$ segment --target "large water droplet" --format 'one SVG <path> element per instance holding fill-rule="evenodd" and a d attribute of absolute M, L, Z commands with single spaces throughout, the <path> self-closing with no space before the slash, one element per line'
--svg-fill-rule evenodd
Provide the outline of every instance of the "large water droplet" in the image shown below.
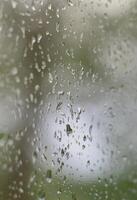
<path fill-rule="evenodd" d="M 89 133 L 88 138 L 91 143 L 92 141 L 92 133 L 93 125 L 90 125 L 89 129 Z"/>
<path fill-rule="evenodd" d="M 69 6 L 73 6 L 74 5 L 72 1 L 73 0 L 67 0 L 67 2 Z"/>
<path fill-rule="evenodd" d="M 70 125 L 68 124 L 67 123 L 66 128 L 67 135 L 70 135 L 72 133 L 72 129 Z"/>
<path fill-rule="evenodd" d="M 49 168 L 49 170 L 47 170 L 46 179 L 47 182 L 50 183 L 52 182 L 52 172 Z"/>
<path fill-rule="evenodd" d="M 50 84 L 51 83 L 53 82 L 53 77 L 51 73 L 49 73 L 49 80 L 48 78 Z"/>

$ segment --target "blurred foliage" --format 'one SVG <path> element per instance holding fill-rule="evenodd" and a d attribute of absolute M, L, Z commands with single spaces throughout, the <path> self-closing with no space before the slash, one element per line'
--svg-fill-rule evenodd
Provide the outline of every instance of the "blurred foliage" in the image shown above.
<path fill-rule="evenodd" d="M 89 199 L 98 200 L 96 199 L 105 200 L 105 199 L 112 200 L 117 200 L 121 199 L 128 200 L 133 200 L 137 198 L 137 175 L 136 173 L 132 171 L 126 172 L 129 174 L 124 174 L 117 180 L 111 176 L 110 178 L 106 179 L 100 179 L 99 177 L 97 182 L 87 183 L 80 183 L 82 182 L 76 183 L 78 184 L 68 182 L 66 178 L 62 179 L 53 178 L 51 183 L 47 183 L 46 178 L 46 174 L 36 171 L 35 170 L 33 174 L 32 172 L 32 176 L 34 179 L 30 186 L 32 193 L 32 199 L 40 199 L 40 198 L 51 200 L 51 199 L 66 200 L 84 200 L 82 199 L 91 200 Z"/>

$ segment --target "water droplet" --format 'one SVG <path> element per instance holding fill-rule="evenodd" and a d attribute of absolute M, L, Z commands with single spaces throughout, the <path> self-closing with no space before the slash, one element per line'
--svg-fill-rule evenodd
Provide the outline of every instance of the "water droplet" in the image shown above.
<path fill-rule="evenodd" d="M 46 179 L 47 182 L 50 183 L 52 182 L 52 172 L 49 168 L 49 170 L 47 170 Z"/>
<path fill-rule="evenodd" d="M 93 126 L 91 125 L 90 124 L 89 131 L 90 136 L 91 135 Z"/>
<path fill-rule="evenodd" d="M 74 116 L 73 109 L 73 108 L 72 104 L 68 104 L 67 106 L 69 109 L 71 116 L 72 120 Z M 70 96 L 70 98 L 71 98 L 71 97 Z"/>
<path fill-rule="evenodd" d="M 17 6 L 17 2 L 14 0 L 11 1 L 12 5 L 12 7 L 14 10 Z"/>
<path fill-rule="evenodd" d="M 53 82 L 53 77 L 51 73 L 49 73 L 49 80 L 48 78 L 50 84 L 51 83 Z"/>
<path fill-rule="evenodd" d="M 38 200 L 46 200 L 46 198 L 44 197 L 39 197 Z"/>
<path fill-rule="evenodd" d="M 57 111 L 61 109 L 61 105 L 64 103 L 60 102 L 57 104 L 56 111 L 57 109 Z"/>
<path fill-rule="evenodd" d="M 18 70 L 15 66 L 13 69 L 12 67 L 11 74 L 13 75 L 17 75 L 18 71 Z"/>
<path fill-rule="evenodd" d="M 50 35 L 49 31 L 46 31 L 46 36 Z"/>
<path fill-rule="evenodd" d="M 32 36 L 29 46 L 32 51 L 33 49 L 34 43 L 36 42 L 36 38 Z"/>
<path fill-rule="evenodd" d="M 35 150 L 32 157 L 32 161 L 34 165 L 35 164 L 38 156 L 36 151 Z"/>
<path fill-rule="evenodd" d="M 48 53 L 47 58 L 47 60 L 50 64 L 51 60 L 50 55 Z"/>
<path fill-rule="evenodd" d="M 60 16 L 59 13 L 59 9 L 57 9 L 56 14 L 57 18 L 61 17 Z"/>
<path fill-rule="evenodd" d="M 76 122 L 78 122 L 80 118 L 81 113 L 82 111 L 80 107 L 78 107 L 78 111 L 76 119 Z"/>
<path fill-rule="evenodd" d="M 56 24 L 56 31 L 58 34 L 59 30 L 60 25 L 58 21 Z"/>
<path fill-rule="evenodd" d="M 92 130 L 93 126 L 91 125 L 90 124 L 89 130 L 89 134 L 88 138 L 91 143 L 92 141 Z"/>
<path fill-rule="evenodd" d="M 42 38 L 42 34 L 38 34 L 37 37 L 37 41 L 39 44 Z"/>
<path fill-rule="evenodd" d="M 64 91 L 58 91 L 58 94 L 59 96 L 64 95 Z"/>
<path fill-rule="evenodd" d="M 127 162 L 126 161 L 128 160 L 126 155 L 125 155 L 122 157 L 123 161 Z"/>
<path fill-rule="evenodd" d="M 57 193 L 59 196 L 62 192 L 61 187 L 60 189 L 58 189 Z"/>
<path fill-rule="evenodd" d="M 48 6 L 49 11 L 50 10 L 52 9 L 52 5 L 50 3 Z"/>
<path fill-rule="evenodd" d="M 36 86 L 35 84 L 35 91 L 37 92 L 40 88 L 41 87 L 37 84 Z"/>
<path fill-rule="evenodd" d="M 85 142 L 87 138 L 86 135 L 84 135 L 83 140 Z"/>
<path fill-rule="evenodd" d="M 72 129 L 70 125 L 68 124 L 66 125 L 66 129 L 67 135 L 68 135 L 72 133 Z"/>
<path fill-rule="evenodd" d="M 73 6 L 74 5 L 72 1 L 73 0 L 67 0 L 67 2 L 69 6 Z"/>
<path fill-rule="evenodd" d="M 39 194 L 38 200 L 46 200 L 46 198 L 45 195 L 46 197 L 45 192 L 41 191 L 40 191 Z"/>

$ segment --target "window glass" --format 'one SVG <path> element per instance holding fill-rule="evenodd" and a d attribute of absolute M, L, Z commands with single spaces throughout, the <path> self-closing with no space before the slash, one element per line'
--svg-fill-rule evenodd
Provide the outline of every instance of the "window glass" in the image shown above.
<path fill-rule="evenodd" d="M 0 200 L 7 200 L 84 200 L 137 200 L 137 122 L 137 40 L 137 2 L 133 0 L 52 0 L 0 0 L 0 7 Z"/>

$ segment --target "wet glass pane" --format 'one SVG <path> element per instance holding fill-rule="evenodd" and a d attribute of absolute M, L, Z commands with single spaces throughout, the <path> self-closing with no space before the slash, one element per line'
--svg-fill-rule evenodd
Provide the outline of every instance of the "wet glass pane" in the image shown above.
<path fill-rule="evenodd" d="M 92 200 L 137 200 L 137 83 L 137 4 L 136 0 L 38 0 L 0 0 L 0 200 Z"/>

